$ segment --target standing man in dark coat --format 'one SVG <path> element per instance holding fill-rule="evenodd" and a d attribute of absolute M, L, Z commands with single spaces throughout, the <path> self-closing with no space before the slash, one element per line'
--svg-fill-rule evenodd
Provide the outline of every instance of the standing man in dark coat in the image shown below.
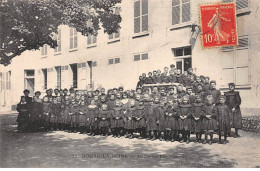
<path fill-rule="evenodd" d="M 235 134 L 234 138 L 237 138 L 238 136 L 238 130 L 242 128 L 242 117 L 240 108 L 241 102 L 241 98 L 238 91 L 234 91 L 235 89 L 235 84 L 233 83 L 229 83 L 229 91 L 224 93 L 224 94 L 226 98 L 226 104 L 229 108 L 231 111 L 231 123 L 232 123 L 231 127 L 234 128 L 235 128 Z"/>

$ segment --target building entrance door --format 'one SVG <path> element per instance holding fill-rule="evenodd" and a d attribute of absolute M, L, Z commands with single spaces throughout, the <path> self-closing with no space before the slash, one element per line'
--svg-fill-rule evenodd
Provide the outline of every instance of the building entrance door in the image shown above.
<path fill-rule="evenodd" d="M 77 64 L 70 64 L 72 72 L 73 86 L 75 88 L 79 87 L 78 86 L 78 73 Z"/>

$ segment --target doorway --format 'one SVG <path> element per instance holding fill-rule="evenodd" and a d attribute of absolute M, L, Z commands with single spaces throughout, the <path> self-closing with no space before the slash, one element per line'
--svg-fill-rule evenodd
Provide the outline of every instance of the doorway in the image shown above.
<path fill-rule="evenodd" d="M 77 64 L 70 64 L 71 69 L 72 71 L 73 87 L 76 88 L 78 87 L 78 73 Z"/>

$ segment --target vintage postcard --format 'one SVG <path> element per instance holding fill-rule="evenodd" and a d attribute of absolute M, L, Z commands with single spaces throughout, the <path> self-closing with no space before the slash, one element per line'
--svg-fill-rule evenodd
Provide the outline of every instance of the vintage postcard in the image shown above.
<path fill-rule="evenodd" d="M 260 0 L 255 0 L 1 0 L 0 7 L 0 168 L 7 168 L 260 168 L 260 42 Z"/>

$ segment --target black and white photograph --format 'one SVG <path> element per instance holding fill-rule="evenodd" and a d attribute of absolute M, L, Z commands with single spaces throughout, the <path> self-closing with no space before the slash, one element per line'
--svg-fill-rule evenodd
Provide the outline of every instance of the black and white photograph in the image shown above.
<path fill-rule="evenodd" d="M 1 0 L 0 7 L 0 168 L 260 168 L 260 11 L 260 0 Z"/>

